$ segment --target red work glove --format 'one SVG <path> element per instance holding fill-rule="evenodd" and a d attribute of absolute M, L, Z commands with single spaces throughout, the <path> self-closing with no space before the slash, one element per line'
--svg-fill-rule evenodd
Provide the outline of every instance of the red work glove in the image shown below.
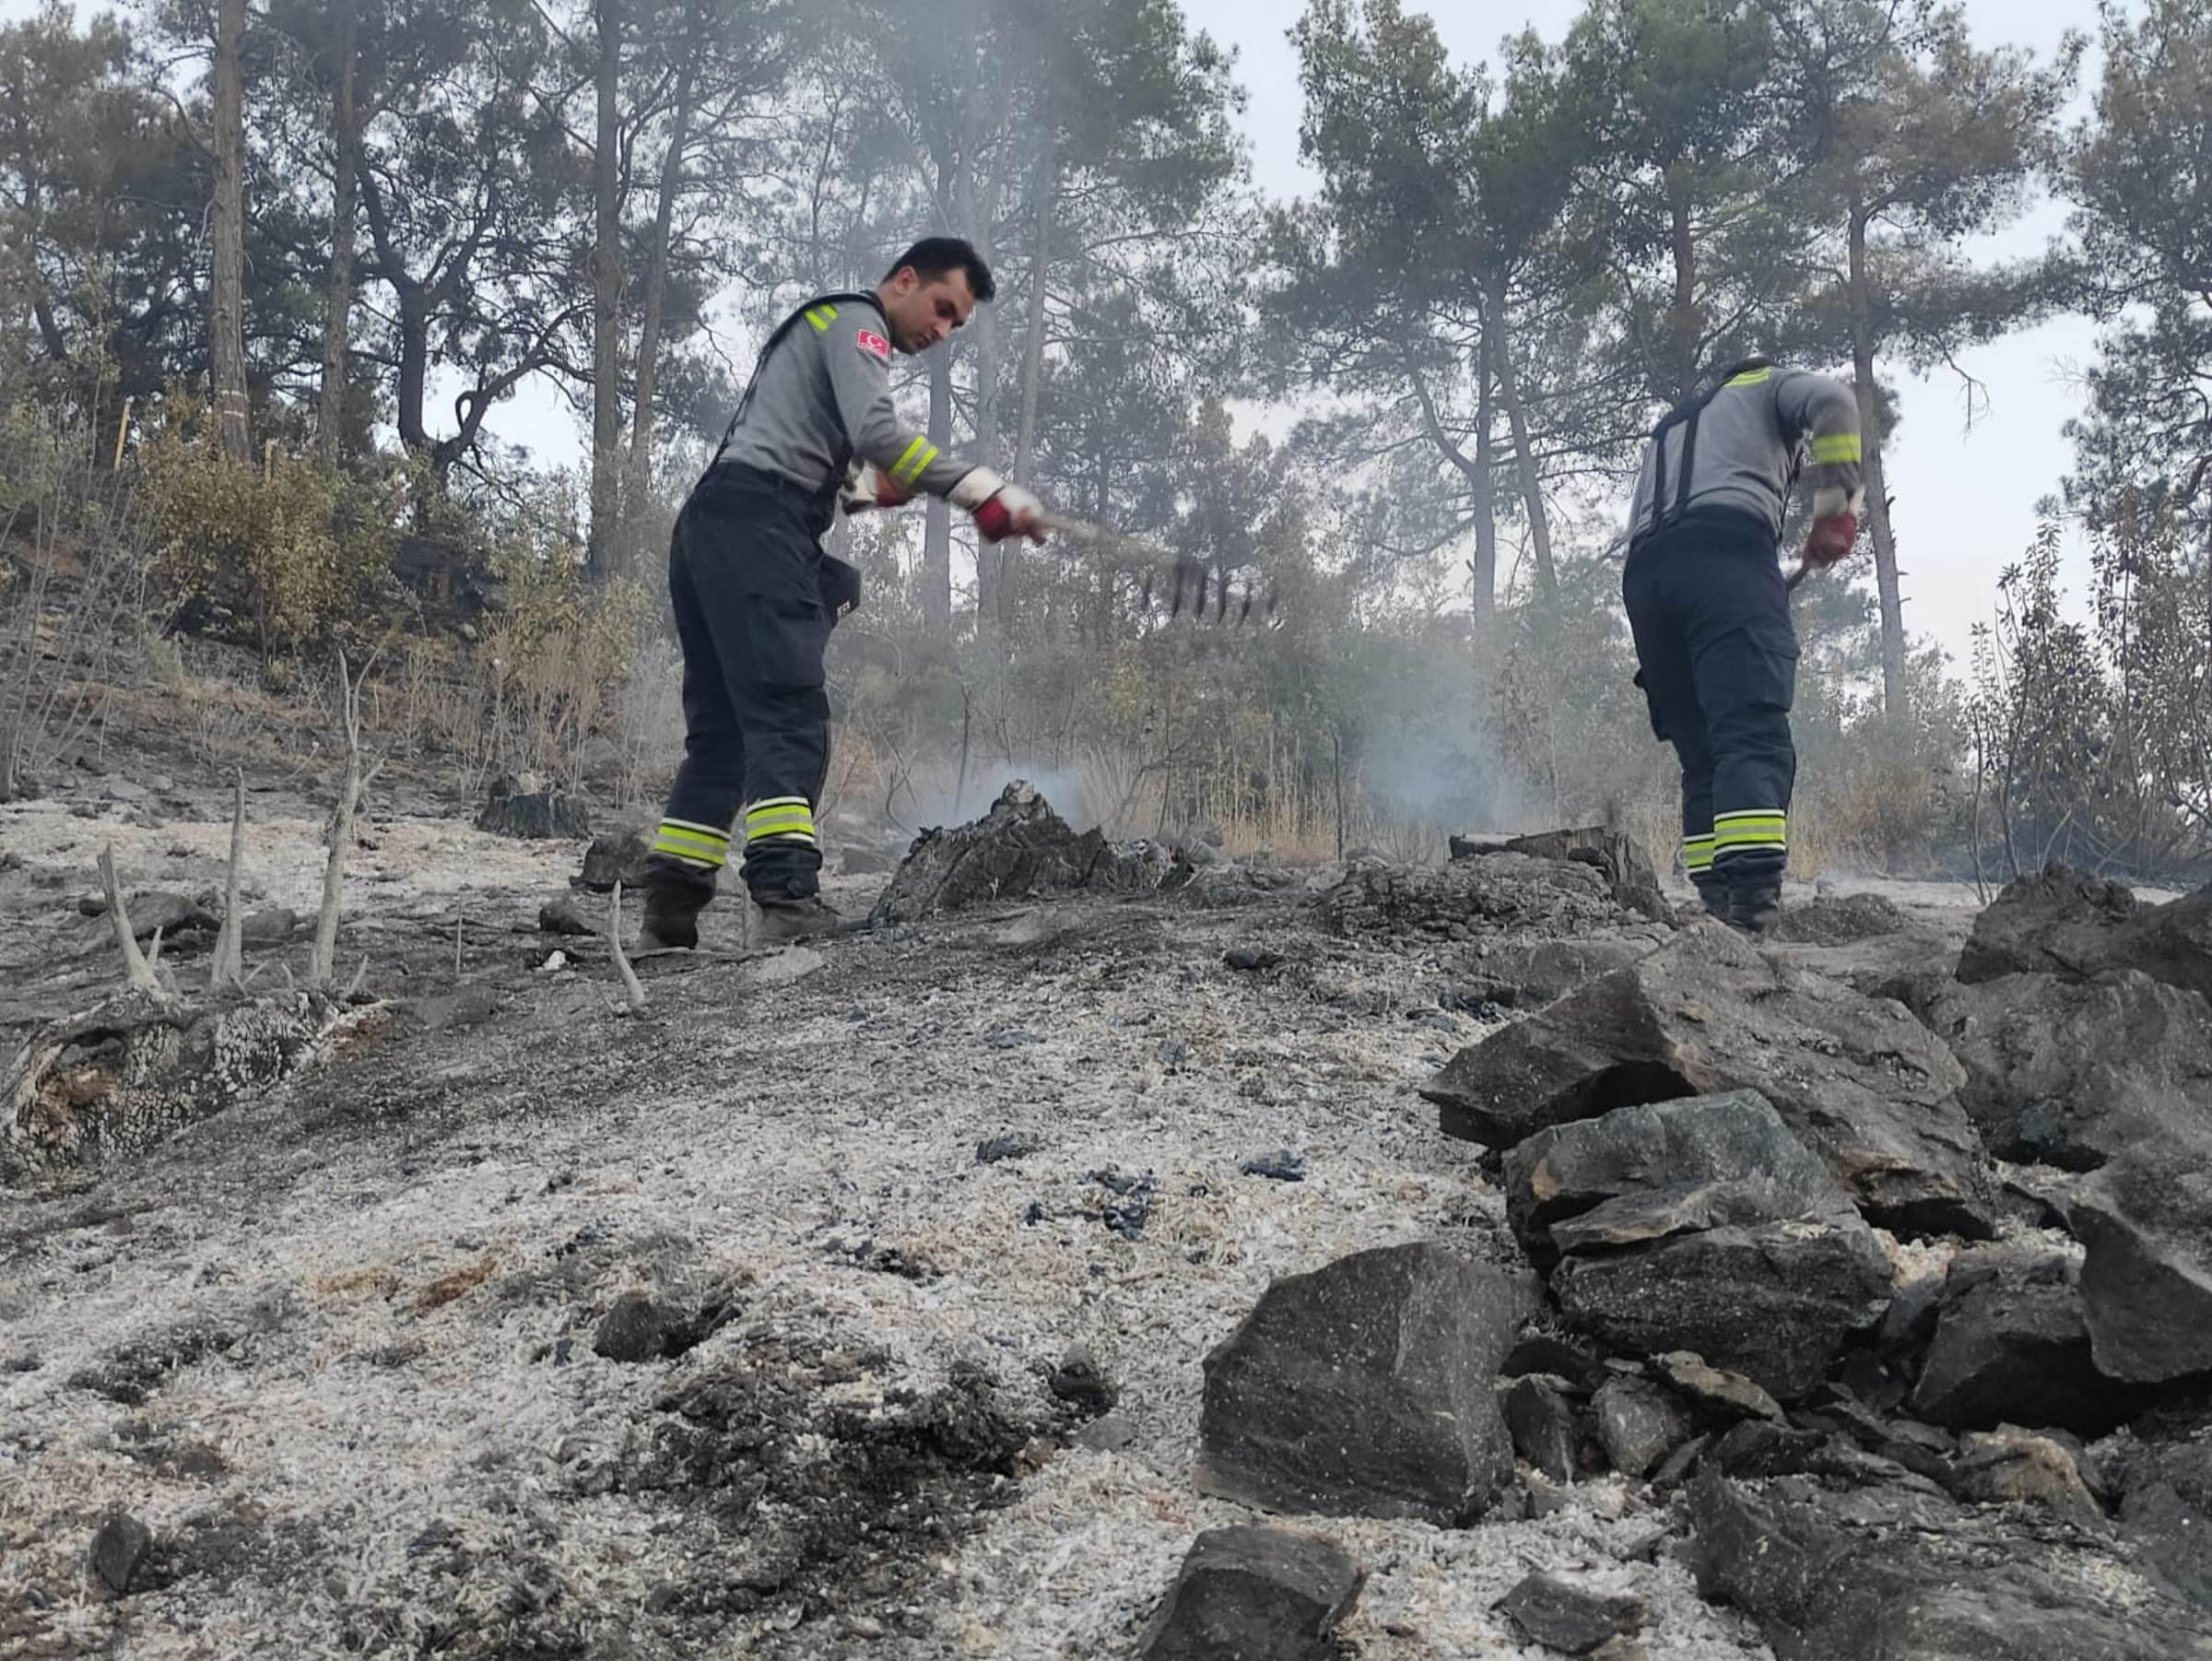
<path fill-rule="evenodd" d="M 1025 536 L 1037 544 L 1045 541 L 1045 532 L 1041 522 L 1044 511 L 1042 501 L 1019 486 L 1006 484 L 980 504 L 971 515 L 984 541 L 994 544 L 1012 535 Z"/>
<path fill-rule="evenodd" d="M 1813 568 L 1826 568 L 1846 558 L 1853 548 L 1858 529 L 1856 514 L 1846 512 L 1816 520 L 1807 539 L 1804 556 L 1806 563 Z"/>

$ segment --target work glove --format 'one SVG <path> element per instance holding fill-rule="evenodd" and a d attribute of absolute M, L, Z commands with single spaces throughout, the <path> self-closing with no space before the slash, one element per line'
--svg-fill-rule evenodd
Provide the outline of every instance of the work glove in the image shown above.
<path fill-rule="evenodd" d="M 888 475 L 870 465 L 861 464 L 849 470 L 847 480 L 838 495 L 841 511 L 847 515 L 866 510 L 896 508 L 911 500 L 909 494 L 894 482 Z"/>
<path fill-rule="evenodd" d="M 983 540 L 994 544 L 1017 534 L 1041 544 L 1045 540 L 1044 505 L 1035 495 L 1017 485 L 1007 483 L 989 468 L 976 467 L 961 478 L 948 494 L 948 501 L 970 512 Z"/>
<path fill-rule="evenodd" d="M 1806 540 L 1804 557 L 1807 565 L 1816 568 L 1826 568 L 1846 558 L 1854 546 L 1858 529 L 1858 520 L 1855 514 L 1847 511 L 1817 519 Z"/>

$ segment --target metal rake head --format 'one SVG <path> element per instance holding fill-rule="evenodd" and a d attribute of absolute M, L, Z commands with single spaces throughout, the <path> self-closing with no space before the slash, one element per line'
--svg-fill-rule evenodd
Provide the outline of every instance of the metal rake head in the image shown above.
<path fill-rule="evenodd" d="M 1169 615 L 1171 621 L 1188 610 L 1195 621 L 1241 626 L 1252 620 L 1256 608 L 1264 624 L 1273 622 L 1277 602 L 1272 593 L 1262 594 L 1249 567 L 1239 595 L 1233 571 L 1218 571 L 1209 563 L 1189 556 L 1179 556 L 1169 569 Z M 1154 604 L 1155 572 L 1146 572 L 1140 598 L 1143 608 L 1148 612 Z"/>

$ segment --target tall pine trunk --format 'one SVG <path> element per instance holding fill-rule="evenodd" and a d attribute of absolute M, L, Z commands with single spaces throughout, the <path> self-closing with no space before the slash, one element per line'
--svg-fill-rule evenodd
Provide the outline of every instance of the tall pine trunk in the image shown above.
<path fill-rule="evenodd" d="M 1528 521 L 1538 602 L 1547 614 L 1556 614 L 1559 598 L 1558 581 L 1539 469 L 1532 450 L 1526 414 L 1513 364 L 1503 284 L 1494 281 L 1489 287 L 1484 326 L 1499 392 L 1504 404 L 1515 452 L 1517 475 Z"/>
<path fill-rule="evenodd" d="M 221 446 L 225 455 L 242 462 L 250 457 L 249 411 L 243 337 L 243 222 L 242 181 L 244 142 L 241 48 L 245 28 L 245 0 L 218 0 L 214 62 L 214 186 L 209 216 L 213 258 L 211 290 L 211 377 Z"/>
<path fill-rule="evenodd" d="M 1696 299 L 1696 252 L 1694 233 L 1688 204 L 1678 200 L 1672 205 L 1672 258 L 1675 288 L 1667 323 L 1672 361 L 1668 367 L 1674 383 L 1667 390 L 1669 401 L 1677 404 L 1691 398 L 1699 383 L 1699 345 L 1701 321 Z"/>
<path fill-rule="evenodd" d="M 592 259 L 594 362 L 593 442 L 588 565 L 601 578 L 619 574 L 620 366 L 619 305 L 621 288 L 618 182 L 619 103 L 622 0 L 594 0 L 598 55 L 595 67 L 596 126 L 594 169 L 595 237 Z"/>
<path fill-rule="evenodd" d="M 1491 425 L 1494 418 L 1490 337 L 1486 327 L 1477 351 L 1478 373 L 1475 475 L 1471 481 L 1475 510 L 1476 549 L 1472 577 L 1471 604 L 1475 636 L 1478 646 L 1487 642 L 1494 623 L 1496 607 L 1497 552 L 1494 489 L 1495 462 Z"/>
<path fill-rule="evenodd" d="M 635 518 L 650 492 L 653 416 L 675 204 L 682 184 L 682 172 L 694 110 L 697 61 L 703 44 L 700 38 L 704 14 L 696 0 L 689 9 L 683 68 L 680 73 L 671 132 L 660 174 L 654 229 L 647 264 L 634 395 L 629 479 L 625 494 L 625 516 Z"/>
<path fill-rule="evenodd" d="M 336 81 L 333 105 L 334 201 L 331 235 L 331 260 L 316 434 L 318 453 L 324 465 L 335 465 L 339 457 L 347 381 L 358 207 L 358 157 L 360 142 L 355 101 L 357 52 L 357 0 L 333 0 L 337 8 Z"/>
<path fill-rule="evenodd" d="M 1910 714 L 1900 574 L 1885 484 L 1879 419 L 1877 406 L 1872 333 L 1865 266 L 1866 226 L 1864 216 L 1853 214 L 1849 230 L 1849 274 L 1855 389 L 1862 430 L 1864 486 L 1875 560 L 1880 616 L 1885 710 L 1890 719 L 1900 721 Z"/>

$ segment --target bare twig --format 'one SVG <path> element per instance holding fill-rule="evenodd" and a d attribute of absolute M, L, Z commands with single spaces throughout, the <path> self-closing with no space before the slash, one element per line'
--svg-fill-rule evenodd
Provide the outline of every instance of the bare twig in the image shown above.
<path fill-rule="evenodd" d="M 124 905 L 115 868 L 112 843 L 103 848 L 100 867 L 110 913 L 124 961 L 127 984 L 130 989 L 159 998 L 167 997 L 148 961 L 137 945 Z"/>
<path fill-rule="evenodd" d="M 330 824 L 324 888 L 310 969 L 310 984 L 317 989 L 328 991 L 333 976 L 346 861 L 355 836 L 355 818 L 365 784 L 360 747 L 360 690 L 370 670 L 365 666 L 359 681 L 354 678 L 343 650 L 338 654 L 342 724 L 346 743 L 346 771 Z"/>
<path fill-rule="evenodd" d="M 629 1009 L 632 1014 L 641 1013 L 646 1006 L 646 995 L 623 948 L 621 941 L 621 884 L 618 879 L 610 896 L 607 926 L 607 941 L 612 958 L 622 982 Z"/>
<path fill-rule="evenodd" d="M 245 791 L 241 768 L 236 772 L 232 834 L 226 884 L 223 917 L 210 969 L 210 990 L 243 985 L 243 976 L 241 890 L 244 834 Z"/>
<path fill-rule="evenodd" d="M 350 1001 L 360 990 L 365 981 L 370 965 L 369 956 L 365 953 L 359 965 L 346 990 L 344 996 L 347 1001 Z"/>
<path fill-rule="evenodd" d="M 455 916 L 454 960 L 454 974 L 457 982 L 464 974 L 464 936 L 465 913 L 457 912 Z"/>

